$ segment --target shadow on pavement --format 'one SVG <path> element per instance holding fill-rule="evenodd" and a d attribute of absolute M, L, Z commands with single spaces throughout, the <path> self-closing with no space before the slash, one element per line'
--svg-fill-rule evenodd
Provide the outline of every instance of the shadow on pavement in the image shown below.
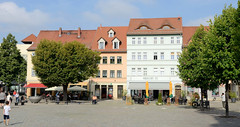
<path fill-rule="evenodd" d="M 10 125 L 14 125 L 24 123 L 22 122 L 17 122 L 9 124 Z"/>
<path fill-rule="evenodd" d="M 194 110 L 199 113 L 204 114 L 210 115 L 213 116 L 218 123 L 209 125 L 212 127 L 240 127 L 240 112 L 231 111 L 231 107 L 229 107 L 230 111 L 229 112 L 229 116 L 231 117 L 227 118 L 225 116 L 225 109 L 221 108 L 210 107 L 210 109 L 201 109 L 200 107 L 196 108 L 196 109 L 191 106 L 187 105 L 189 106 L 178 106 L 178 108 L 182 108 Z"/>

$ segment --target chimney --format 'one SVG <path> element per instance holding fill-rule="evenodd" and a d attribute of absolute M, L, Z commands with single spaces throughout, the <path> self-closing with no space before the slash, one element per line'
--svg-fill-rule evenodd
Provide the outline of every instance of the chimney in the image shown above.
<path fill-rule="evenodd" d="M 62 28 L 60 26 L 59 31 L 59 37 L 63 36 L 61 35 L 62 33 Z"/>
<path fill-rule="evenodd" d="M 82 28 L 78 27 L 78 33 L 76 34 L 78 34 L 77 38 L 80 38 L 81 33 L 81 29 Z"/>

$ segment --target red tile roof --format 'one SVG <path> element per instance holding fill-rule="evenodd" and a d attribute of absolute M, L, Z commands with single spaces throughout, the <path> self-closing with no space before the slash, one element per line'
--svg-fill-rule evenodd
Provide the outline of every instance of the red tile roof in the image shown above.
<path fill-rule="evenodd" d="M 41 30 L 37 37 L 35 42 L 27 49 L 30 50 L 34 50 L 36 49 L 38 44 L 39 44 L 41 40 L 45 39 L 50 40 L 59 41 L 63 43 L 75 41 L 77 41 L 81 43 L 86 45 L 87 47 L 91 48 L 91 43 L 95 35 L 96 31 L 97 30 L 81 30 L 80 38 L 78 38 L 78 30 L 62 30 L 61 38 L 60 36 L 59 38 L 59 30 Z"/>
<path fill-rule="evenodd" d="M 127 34 L 128 35 L 141 35 L 158 34 L 181 34 L 182 32 L 182 19 L 181 17 L 177 17 L 175 18 L 152 18 L 134 19 L 130 19 L 129 28 Z M 142 30 L 138 29 L 142 26 L 145 26 L 149 29 L 147 30 Z M 169 29 L 162 29 L 163 26 L 167 26 L 172 27 Z"/>
<path fill-rule="evenodd" d="M 35 41 L 37 37 L 33 34 L 30 35 L 21 41 L 24 43 L 25 42 L 35 42 Z"/>
<path fill-rule="evenodd" d="M 119 27 L 98 27 L 97 32 L 96 30 L 96 35 L 93 42 L 92 43 L 92 50 L 94 50 L 102 52 L 126 52 L 127 50 L 127 41 L 126 43 L 127 36 L 126 36 L 128 28 L 127 26 L 123 26 Z M 108 43 L 105 43 L 105 49 L 98 49 L 98 42 L 101 38 L 105 40 Z M 112 41 L 116 38 L 121 41 L 120 42 L 119 49 L 113 49 L 113 45 Z M 115 33 L 113 37 L 109 37 L 108 32 L 110 30 L 112 29 Z"/>
<path fill-rule="evenodd" d="M 191 41 L 192 36 L 194 35 L 198 27 L 199 29 L 199 26 L 198 26 L 183 26 L 183 47 L 189 46 L 188 45 Z M 209 28 L 209 26 L 205 26 L 205 29 Z"/>

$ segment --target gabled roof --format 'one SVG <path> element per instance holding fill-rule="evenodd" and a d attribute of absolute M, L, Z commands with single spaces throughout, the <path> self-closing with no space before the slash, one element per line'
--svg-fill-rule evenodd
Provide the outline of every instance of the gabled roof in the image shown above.
<path fill-rule="evenodd" d="M 77 41 L 81 43 L 86 45 L 89 48 L 91 48 L 91 43 L 95 35 L 96 31 L 97 30 L 81 30 L 80 38 L 78 38 L 78 30 L 62 30 L 61 38 L 60 36 L 59 38 L 59 31 L 57 30 L 41 30 L 37 37 L 35 42 L 27 49 L 30 50 L 34 50 L 36 49 L 38 44 L 39 44 L 41 40 L 45 39 L 50 40 L 59 41 L 63 43 L 75 41 Z"/>
<path fill-rule="evenodd" d="M 92 50 L 98 51 L 101 52 L 126 52 L 127 50 L 126 38 L 127 38 L 126 36 L 128 28 L 127 26 L 123 26 L 119 27 L 98 27 L 97 32 L 96 30 L 96 35 L 92 43 Z M 102 38 L 107 42 L 105 46 L 105 49 L 98 49 L 98 43 L 99 39 L 100 39 Z M 113 45 L 112 41 L 116 38 L 122 43 L 119 45 L 119 49 L 113 49 Z M 109 37 L 108 35 L 108 31 L 112 29 L 115 33 L 113 37 Z"/>
<path fill-rule="evenodd" d="M 21 41 L 21 42 L 25 43 L 26 42 L 35 42 L 35 41 L 37 37 L 33 34 L 30 35 Z"/>
<path fill-rule="evenodd" d="M 163 34 L 181 34 L 182 32 L 182 18 L 180 17 L 176 17 L 174 18 L 152 18 L 134 19 L 130 19 L 129 28 L 127 34 L 128 35 L 146 35 Z M 158 29 L 165 25 L 167 25 L 175 29 Z M 141 30 L 137 28 L 140 28 L 142 26 L 146 26 L 151 29 L 145 30 Z"/>
<path fill-rule="evenodd" d="M 192 36 L 194 35 L 196 31 L 200 26 L 183 26 L 183 47 L 189 46 L 188 45 L 191 41 Z M 210 27 L 208 26 L 203 27 L 205 28 L 205 30 Z"/>

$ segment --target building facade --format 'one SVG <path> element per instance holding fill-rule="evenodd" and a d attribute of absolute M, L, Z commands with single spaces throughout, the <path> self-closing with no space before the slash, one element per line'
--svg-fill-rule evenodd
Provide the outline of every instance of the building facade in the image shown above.
<path fill-rule="evenodd" d="M 178 70 L 177 66 L 178 62 L 177 59 L 181 53 L 182 49 L 182 17 L 176 18 L 165 18 L 143 19 L 131 19 L 129 25 L 127 36 L 127 87 L 129 92 L 133 95 L 143 96 L 145 93 L 145 84 L 147 80 L 149 84 L 149 95 L 157 98 L 160 92 L 165 96 L 169 96 L 169 84 L 171 80 L 173 87 L 172 91 L 173 95 L 177 94 L 180 95 L 179 90 L 181 91 L 182 82 L 176 73 Z M 175 92 L 175 87 L 177 88 Z"/>
<path fill-rule="evenodd" d="M 95 78 L 91 78 L 92 82 L 91 87 L 94 95 L 101 99 L 121 99 L 123 95 L 123 90 L 126 90 L 127 68 L 127 60 L 126 39 L 126 35 L 128 28 L 129 27 L 103 27 L 101 26 L 97 29 L 94 41 L 93 40 L 91 49 L 95 51 L 101 52 L 101 59 L 99 62 L 99 70 L 98 74 Z"/>

